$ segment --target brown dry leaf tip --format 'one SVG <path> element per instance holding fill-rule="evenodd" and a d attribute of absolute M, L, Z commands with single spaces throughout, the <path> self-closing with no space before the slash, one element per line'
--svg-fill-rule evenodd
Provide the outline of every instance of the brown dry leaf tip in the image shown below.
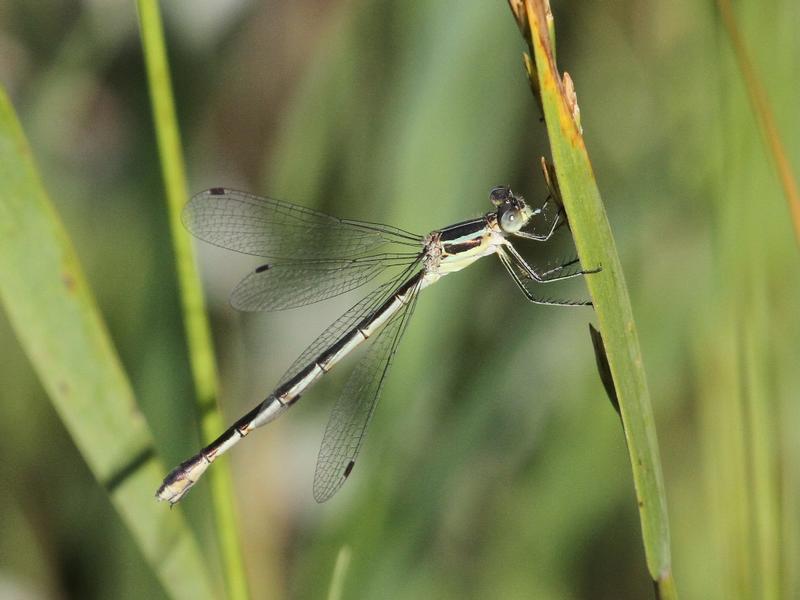
<path fill-rule="evenodd" d="M 522 52 L 523 60 L 524 64 L 528 77 L 531 81 L 538 81 L 538 77 L 536 73 L 535 66 L 530 56 L 527 52 Z"/>
<path fill-rule="evenodd" d="M 543 155 L 540 158 L 540 164 L 543 172 L 544 178 L 548 188 L 550 188 L 550 182 L 548 170 L 548 164 L 546 159 Z"/>
<path fill-rule="evenodd" d="M 580 109 L 577 101 L 577 97 L 573 81 L 567 72 L 565 71 L 562 79 L 564 94 L 570 111 L 577 127 L 582 136 L 583 132 L 580 119 Z"/>
<path fill-rule="evenodd" d="M 552 54 L 555 60 L 555 33 L 554 20 L 549 0 L 544 1 L 545 18 L 545 22 L 548 32 L 550 40 L 551 50 Z"/>
<path fill-rule="evenodd" d="M 508 0 L 509 5 L 516 18 L 518 22 L 522 23 L 524 21 L 525 9 L 524 4 L 524 0 Z"/>
<path fill-rule="evenodd" d="M 549 193 L 554 202 L 560 206 L 563 206 L 554 165 L 546 160 L 546 159 L 543 155 L 540 160 L 542 172 L 543 172 L 545 183 Z"/>
<path fill-rule="evenodd" d="M 528 53 L 524 51 L 523 56 L 524 65 L 529 79 L 532 85 L 536 85 L 538 88 L 538 76 L 535 64 Z"/>
<path fill-rule="evenodd" d="M 525 38 L 529 39 L 529 25 L 527 21 L 524 0 L 508 0 L 509 6 L 513 12 L 519 28 Z"/>
<path fill-rule="evenodd" d="M 544 115 L 543 107 L 539 85 L 538 75 L 536 70 L 536 66 L 529 54 L 523 52 L 523 59 L 525 68 L 527 73 L 530 86 L 532 92 L 542 115 Z"/>

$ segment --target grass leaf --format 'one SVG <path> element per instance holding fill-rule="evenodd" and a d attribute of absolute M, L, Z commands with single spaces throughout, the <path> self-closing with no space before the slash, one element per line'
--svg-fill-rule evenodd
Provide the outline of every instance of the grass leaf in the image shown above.
<path fill-rule="evenodd" d="M 188 197 L 179 131 L 175 111 L 161 19 L 156 0 L 139 0 L 137 4 L 150 92 L 167 201 L 191 367 L 200 415 L 203 441 L 208 444 L 227 427 L 217 406 L 218 378 L 211 336 L 200 279 L 196 267 L 190 238 L 181 223 L 181 211 Z M 230 599 L 248 598 L 246 578 L 240 545 L 232 491 L 232 481 L 227 461 L 223 459 L 209 472 L 217 532 L 224 565 Z"/>
<path fill-rule="evenodd" d="M 216 598 L 206 574 L 207 570 L 191 532 L 181 514 L 164 510 L 153 500 L 153 492 L 164 474 L 164 465 L 156 458 L 152 437 L 136 405 L 133 393 L 86 281 L 69 238 L 40 181 L 28 145 L 6 94 L 0 89 L 0 178 L 5 182 L 0 207 L 0 296 L 13 328 L 56 409 L 98 482 L 107 490 L 114 505 L 166 590 L 175 598 Z"/>
<path fill-rule="evenodd" d="M 550 45 L 551 37 L 548 29 L 546 15 L 549 11 L 543 0 L 511 0 L 510 5 L 530 46 L 533 61 L 527 61 L 529 76 L 536 76 L 552 153 L 561 193 L 579 255 L 585 268 L 602 267 L 602 272 L 586 277 L 598 319 L 617 393 L 633 472 L 648 568 L 663 598 L 676 598 L 671 572 L 670 541 L 666 501 L 653 416 L 640 349 L 627 288 L 611 231 L 576 117 L 579 113 L 574 95 L 569 93 L 568 78 L 559 76 Z"/>
<path fill-rule="evenodd" d="M 752 108 L 769 153 L 774 161 L 778 176 L 789 208 L 791 220 L 797 242 L 800 243 L 800 189 L 791 166 L 791 162 L 786 150 L 767 95 L 758 73 L 750 57 L 745 41 L 740 32 L 734 12 L 729 0 L 717 0 L 717 5 L 726 31 L 730 39 Z"/>
<path fill-rule="evenodd" d="M 342 546 L 339 551 L 335 563 L 328 594 L 328 600 L 341 600 L 343 596 L 344 582 L 349 565 L 351 556 L 351 551 L 349 546 Z"/>

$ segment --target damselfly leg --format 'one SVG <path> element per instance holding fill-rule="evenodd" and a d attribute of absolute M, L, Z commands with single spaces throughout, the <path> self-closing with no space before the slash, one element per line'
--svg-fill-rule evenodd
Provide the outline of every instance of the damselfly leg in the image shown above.
<path fill-rule="evenodd" d="M 555 232 L 566 223 L 566 218 L 562 217 L 563 209 L 558 208 L 546 234 L 539 234 L 523 231 L 521 230 L 513 233 L 514 236 L 540 242 L 545 242 L 551 239 Z M 533 216 L 536 217 L 540 215 L 543 217 L 546 224 L 548 219 L 547 212 L 548 207 L 552 204 L 558 204 L 552 202 L 552 198 L 548 196 L 541 208 L 533 211 Z"/>
<path fill-rule="evenodd" d="M 579 259 L 576 258 L 541 273 L 538 272 L 532 267 L 528 263 L 510 243 L 507 243 L 505 247 L 512 260 L 523 272 L 527 277 L 538 283 L 549 283 L 568 279 L 591 273 L 599 272 L 599 269 L 587 270 L 582 269 L 564 272 L 564 269 L 579 262 Z"/>
<path fill-rule="evenodd" d="M 515 267 L 515 263 L 507 251 L 508 245 L 505 249 L 500 248 L 497 252 L 498 257 L 512 279 L 528 300 L 535 304 L 557 306 L 592 306 L 591 301 L 583 301 L 561 300 L 539 297 L 533 294 L 526 286 L 522 278 Z M 547 282 L 551 280 L 546 280 L 542 282 Z"/>

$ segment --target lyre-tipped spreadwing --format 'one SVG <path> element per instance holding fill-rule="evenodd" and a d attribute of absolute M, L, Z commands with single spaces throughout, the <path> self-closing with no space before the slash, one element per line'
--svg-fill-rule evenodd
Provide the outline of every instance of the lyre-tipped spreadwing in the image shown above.
<path fill-rule="evenodd" d="M 296 402 L 307 389 L 360 344 L 370 339 L 372 344 L 352 373 L 332 411 L 319 452 L 313 487 L 315 500 L 322 503 L 335 494 L 352 471 L 393 356 L 415 308 L 419 292 L 449 273 L 458 271 L 484 257 L 495 253 L 522 293 L 533 303 L 573 306 L 590 302 L 562 302 L 535 298 L 524 282 L 548 283 L 592 272 L 573 267 L 577 258 L 540 273 L 530 266 L 512 245 L 510 237 L 546 242 L 565 221 L 560 208 L 549 218 L 553 190 L 541 208 L 533 209 L 505 185 L 492 188 L 489 198 L 495 209 L 481 217 L 459 223 L 420 236 L 386 225 L 337 218 L 304 207 L 225 188 L 212 188 L 193 197 L 183 211 L 184 224 L 197 238 L 224 248 L 275 260 L 255 269 L 232 291 L 231 304 L 241 310 L 280 310 L 311 304 L 361 287 L 388 270 L 392 275 L 330 325 L 289 368 L 271 394 L 205 448 L 169 473 L 155 495 L 173 505 L 181 499 L 219 455 L 223 454 L 254 429 L 274 420 Z M 537 214 L 548 225 L 542 234 L 524 230 Z"/>

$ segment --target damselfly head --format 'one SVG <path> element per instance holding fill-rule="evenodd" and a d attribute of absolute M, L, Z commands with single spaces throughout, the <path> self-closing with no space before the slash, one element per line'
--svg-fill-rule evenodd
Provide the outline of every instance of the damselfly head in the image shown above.
<path fill-rule="evenodd" d="M 497 208 L 497 218 L 501 229 L 507 233 L 515 233 L 525 226 L 533 215 L 533 211 L 528 207 L 522 197 L 515 196 L 509 186 L 496 186 L 490 192 L 489 199 Z"/>

